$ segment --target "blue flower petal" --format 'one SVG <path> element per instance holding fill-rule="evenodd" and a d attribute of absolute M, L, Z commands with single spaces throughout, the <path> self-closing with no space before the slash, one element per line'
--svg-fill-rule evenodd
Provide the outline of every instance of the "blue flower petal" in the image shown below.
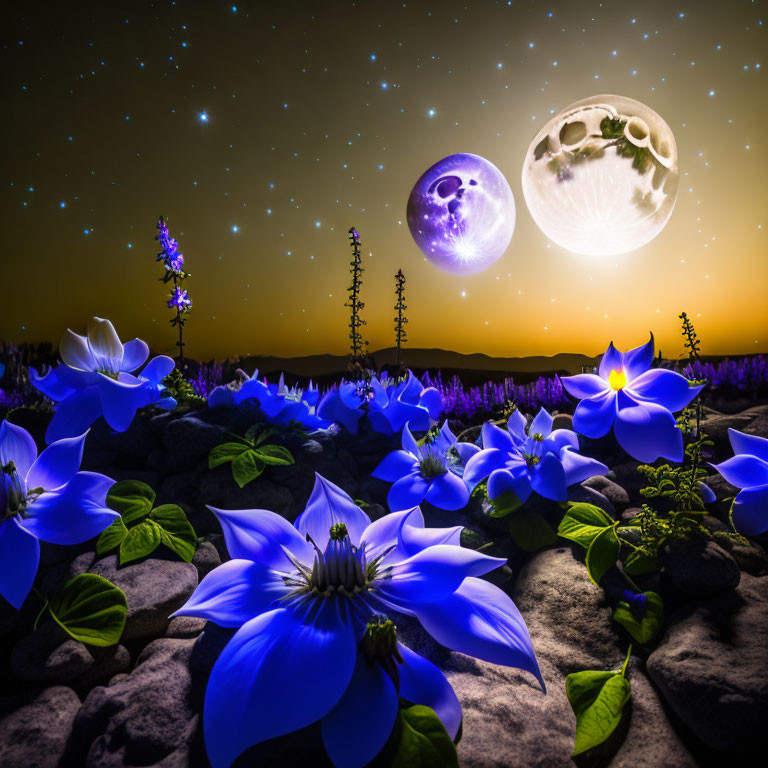
<path fill-rule="evenodd" d="M 429 488 L 429 482 L 422 477 L 419 473 L 413 472 L 397 481 L 393 484 L 388 493 L 387 501 L 390 511 L 394 512 L 404 510 L 409 510 L 419 505 L 424 499 Z"/>
<path fill-rule="evenodd" d="M 46 490 L 53 490 L 59 488 L 69 482 L 78 471 L 82 460 L 84 445 L 87 432 L 78 437 L 67 438 L 54 442 L 43 451 L 31 467 L 26 479 L 29 488 L 42 488 Z"/>
<path fill-rule="evenodd" d="M 492 557 L 471 549 L 443 544 L 432 546 L 393 566 L 388 577 L 375 581 L 377 593 L 395 605 L 409 607 L 421 602 L 438 602 L 455 591 L 466 577 L 483 575 L 506 564 L 506 559 Z"/>
<path fill-rule="evenodd" d="M 459 457 L 462 464 L 465 467 L 471 457 L 480 452 L 480 447 L 472 443 L 463 441 L 455 443 L 454 447 Z"/>
<path fill-rule="evenodd" d="M 560 458 L 565 474 L 565 481 L 567 486 L 579 483 L 588 478 L 598 475 L 605 475 L 609 470 L 605 464 L 589 457 L 584 456 L 569 448 L 565 448 L 560 454 Z"/>
<path fill-rule="evenodd" d="M 426 493 L 425 500 L 437 508 L 451 511 L 461 509 L 466 505 L 469 499 L 470 492 L 464 480 L 452 472 L 448 471 L 433 479 Z"/>
<path fill-rule="evenodd" d="M 542 407 L 531 423 L 528 432 L 531 436 L 538 434 L 545 438 L 551 434 L 553 417 Z"/>
<path fill-rule="evenodd" d="M 405 520 L 408 520 L 409 527 L 423 528 L 424 520 L 420 510 L 416 507 L 398 512 L 392 512 L 383 516 L 369 525 L 364 532 L 361 542 L 360 547 L 365 550 L 368 563 L 399 543 L 400 530 Z M 413 554 L 413 552 L 401 552 L 396 559 L 401 560 Z M 386 562 L 390 562 L 390 556 L 387 556 Z"/>
<path fill-rule="evenodd" d="M 269 609 L 275 601 L 289 592 L 290 588 L 286 586 L 280 574 L 263 563 L 240 559 L 233 559 L 225 562 L 205 576 L 184 606 L 171 616 L 193 616 L 211 621 L 223 627 L 239 627 Z"/>
<path fill-rule="evenodd" d="M 567 497 L 567 488 L 565 472 L 560 459 L 552 453 L 547 453 L 531 472 L 531 487 L 537 494 L 554 501 L 565 501 Z"/>
<path fill-rule="evenodd" d="M 716 496 L 709 486 L 703 482 L 699 482 L 699 490 L 701 494 L 702 500 L 705 503 L 712 503 L 716 501 Z"/>
<path fill-rule="evenodd" d="M 504 468 L 509 457 L 508 453 L 499 449 L 493 448 L 489 448 L 481 451 L 472 456 L 465 466 L 463 477 L 469 487 L 473 487 L 487 477 L 495 470 Z"/>
<path fill-rule="evenodd" d="M 152 384 L 156 386 L 161 385 L 163 380 L 174 370 L 175 366 L 174 360 L 167 356 L 161 355 L 153 358 L 140 373 L 140 377 L 146 379 Z"/>
<path fill-rule="evenodd" d="M 209 408 L 227 407 L 230 408 L 234 406 L 235 402 L 233 392 L 229 387 L 223 385 L 219 385 L 212 390 L 207 399 L 207 404 Z"/>
<path fill-rule="evenodd" d="M 683 443 L 681 431 L 677 428 L 674 416 L 669 410 L 653 403 L 634 403 L 622 391 L 619 398 L 619 406 L 614 429 L 615 436 L 620 446 L 631 456 L 638 461 L 649 463 L 661 457 L 678 462 L 683 461 Z"/>
<path fill-rule="evenodd" d="M 560 380 L 567 393 L 576 398 L 581 399 L 586 399 L 600 395 L 610 390 L 606 381 L 601 377 L 594 374 L 578 374 L 573 376 L 561 377 Z"/>
<path fill-rule="evenodd" d="M 442 396 L 438 390 L 432 386 L 423 390 L 419 399 L 419 405 L 427 409 L 431 420 L 435 421 L 439 418 L 443 408 L 443 403 Z"/>
<path fill-rule="evenodd" d="M 654 358 L 654 338 L 651 332 L 649 341 L 645 344 L 641 346 L 628 351 L 623 356 L 623 369 L 628 382 L 632 382 L 639 376 L 649 370 Z"/>
<path fill-rule="evenodd" d="M 422 452 L 417 442 L 411 432 L 409 425 L 407 423 L 403 429 L 403 432 L 401 438 L 402 449 L 406 452 L 411 454 L 418 459 L 422 457 Z"/>
<path fill-rule="evenodd" d="M 616 393 L 608 387 L 604 392 L 591 398 L 582 400 L 576 407 L 573 418 L 573 424 L 575 431 L 591 438 L 600 438 L 608 433 L 616 417 Z"/>
<path fill-rule="evenodd" d="M 576 433 L 571 430 L 565 429 L 558 429 L 551 433 L 547 441 L 548 446 L 552 446 L 556 453 L 565 448 L 571 448 L 575 451 L 579 451 L 579 442 Z"/>
<path fill-rule="evenodd" d="M 111 428 L 122 433 L 128 429 L 135 415 L 137 409 L 144 404 L 144 391 L 145 384 L 131 374 L 121 373 L 118 380 L 99 374 L 97 388 L 105 420 Z"/>
<path fill-rule="evenodd" d="M 462 717 L 461 706 L 453 689 L 440 669 L 433 664 L 402 644 L 397 645 L 403 659 L 398 668 L 400 683 L 400 696 L 412 703 L 430 707 L 438 716 L 452 739 L 456 738 Z"/>
<path fill-rule="evenodd" d="M 67 329 L 63 335 L 59 345 L 59 353 L 65 365 L 76 370 L 93 372 L 97 369 L 97 364 L 92 355 L 88 341 L 86 337 Z"/>
<path fill-rule="evenodd" d="M 423 627 L 440 643 L 448 648 L 488 662 L 523 669 L 535 675 L 544 690 L 544 683 L 537 663 L 529 633 L 524 620 L 514 603 L 502 590 L 486 581 L 470 577 L 465 580 L 455 593 L 439 601 L 419 603 L 415 608 L 417 616 Z"/>
<path fill-rule="evenodd" d="M 745 489 L 740 491 L 735 500 L 732 511 L 732 522 L 738 532 L 746 536 L 756 536 L 768 531 L 768 484 Z"/>
<path fill-rule="evenodd" d="M 59 377 L 58 370 L 64 366 L 62 366 L 52 369 L 45 375 L 41 377 L 34 368 L 29 367 L 29 375 L 32 385 L 46 396 L 55 402 L 61 401 L 74 390 Z"/>
<path fill-rule="evenodd" d="M 46 442 L 51 443 L 61 439 L 77 436 L 85 433 L 88 429 L 102 414 L 102 407 L 96 386 L 91 386 L 75 390 L 57 405 L 53 418 L 46 431 Z"/>
<path fill-rule="evenodd" d="M 768 439 L 755 435 L 751 435 L 729 428 L 728 432 L 731 445 L 735 454 L 747 454 L 755 456 L 765 461 L 768 461 Z"/>
<path fill-rule="evenodd" d="M 623 355 L 617 350 L 612 341 L 605 353 L 602 357 L 600 362 L 598 371 L 599 377 L 607 381 L 611 372 L 614 371 L 622 370 L 623 366 Z"/>
<path fill-rule="evenodd" d="M 50 543 L 62 545 L 73 545 L 89 540 L 100 533 L 120 516 L 106 506 L 106 494 L 114 483 L 112 479 L 100 474 L 86 471 L 76 473 L 66 486 L 55 491 L 43 493 L 27 508 L 27 516 L 20 522 L 24 528 L 39 539 Z"/>
<path fill-rule="evenodd" d="M 410 557 L 429 547 L 443 544 L 460 547 L 461 543 L 461 534 L 464 526 L 459 526 L 439 528 L 426 528 L 418 524 L 422 515 L 409 514 L 402 521 L 398 531 L 397 541 L 399 552 L 403 555 L 403 559 Z"/>
<path fill-rule="evenodd" d="M 530 478 L 525 463 L 520 463 L 511 469 L 502 469 L 496 470 L 489 476 L 487 489 L 489 498 L 493 501 L 508 492 L 514 492 L 522 504 L 530 497 L 532 490 Z"/>
<path fill-rule="evenodd" d="M 713 465 L 723 478 L 732 485 L 741 488 L 748 488 L 768 484 L 768 462 L 757 457 L 746 454 L 740 454 L 733 457 L 717 465 Z"/>
<path fill-rule="evenodd" d="M 512 438 L 508 432 L 489 422 L 483 424 L 481 432 L 483 449 L 495 449 L 506 452 L 513 450 L 514 446 Z"/>
<path fill-rule="evenodd" d="M 418 470 L 418 462 L 412 454 L 402 450 L 396 450 L 386 456 L 372 472 L 372 476 L 387 482 L 395 482 L 405 475 Z"/>
<path fill-rule="evenodd" d="M 527 422 L 525 417 L 519 409 L 514 409 L 510 415 L 507 424 L 507 429 L 515 446 L 518 446 L 525 442 L 527 436 L 526 431 Z"/>
<path fill-rule="evenodd" d="M 20 478 L 25 479 L 37 456 L 37 448 L 34 440 L 27 430 L 4 419 L 0 427 L 0 468 L 5 467 L 9 462 L 13 462 Z"/>
<path fill-rule="evenodd" d="M 20 609 L 31 589 L 36 575 L 39 562 L 39 544 L 36 538 L 19 524 L 17 516 L 0 523 L 0 593 L 16 610 Z"/>
<path fill-rule="evenodd" d="M 208 508 L 215 514 L 221 525 L 228 553 L 234 559 L 244 559 L 260 562 L 269 567 L 284 572 L 293 569 L 288 558 L 283 550 L 286 549 L 301 562 L 311 566 L 314 558 L 314 549 L 291 523 L 273 511 L 257 509 L 235 510 L 223 510 L 209 506 Z"/>
<path fill-rule="evenodd" d="M 659 405 L 673 412 L 678 411 L 686 407 L 701 390 L 704 386 L 690 386 L 688 380 L 676 372 L 659 368 L 646 371 L 626 386 L 625 391 L 633 400 Z"/>
<path fill-rule="evenodd" d="M 341 399 L 338 392 L 328 392 L 321 400 L 317 409 L 317 415 L 326 421 L 339 424 L 345 427 L 350 434 L 357 435 L 359 428 L 359 421 L 362 415 L 362 411 L 359 407 L 356 409 L 351 409 L 345 406 Z"/>
<path fill-rule="evenodd" d="M 358 507 L 347 493 L 337 486 L 316 473 L 314 488 L 304 510 L 295 521 L 296 528 L 304 537 L 309 536 L 322 551 L 330 539 L 330 529 L 334 524 L 345 523 L 352 545 L 358 546 L 365 530 L 371 522 L 367 514 Z"/>
<path fill-rule="evenodd" d="M 143 341 L 137 338 L 128 342 L 123 345 L 123 352 L 122 371 L 131 372 L 140 367 L 145 361 L 149 354 L 149 346 Z"/>
<path fill-rule="evenodd" d="M 319 616 L 303 620 L 292 610 L 279 608 L 260 615 L 241 627 L 223 650 L 213 667 L 206 689 L 203 713 L 203 725 L 206 750 L 213 768 L 228 768 L 242 752 L 253 745 L 300 729 L 323 718 L 337 703 L 350 683 L 357 655 L 356 638 L 349 624 L 341 623 L 332 600 L 322 602 Z"/>
<path fill-rule="evenodd" d="M 374 759 L 386 743 L 392 731 L 398 711 L 399 697 L 391 678 L 380 664 L 369 665 L 363 654 L 359 653 L 352 678 L 347 689 L 337 704 L 321 721 L 322 740 L 327 753 L 335 768 L 362 768 Z"/>

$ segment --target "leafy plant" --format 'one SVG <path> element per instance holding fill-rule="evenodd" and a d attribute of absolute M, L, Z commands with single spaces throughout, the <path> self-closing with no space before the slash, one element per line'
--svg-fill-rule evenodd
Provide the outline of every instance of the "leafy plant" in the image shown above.
<path fill-rule="evenodd" d="M 198 395 L 193 385 L 184 375 L 180 369 L 175 367 L 167 377 L 162 382 L 165 387 L 165 394 L 175 399 L 179 405 L 189 404 L 193 406 L 202 407 L 206 402 L 205 398 Z"/>
<path fill-rule="evenodd" d="M 573 756 L 579 755 L 604 743 L 616 729 L 620 722 L 624 708 L 631 697 L 631 685 L 626 675 L 632 647 L 630 647 L 622 667 L 616 671 L 582 671 L 569 674 L 566 678 L 566 694 L 576 717 L 576 732 Z"/>
<path fill-rule="evenodd" d="M 96 574 L 86 573 L 75 577 L 66 582 L 62 588 L 51 597 L 47 605 L 52 618 L 74 639 L 89 645 L 103 647 L 114 645 L 118 642 L 124 629 L 127 613 L 127 603 L 125 595 L 121 589 L 111 582 Z"/>
<path fill-rule="evenodd" d="M 625 629 L 636 642 L 645 645 L 654 640 L 662 626 L 664 614 L 664 605 L 661 596 L 651 591 L 641 593 L 633 595 L 628 589 L 625 593 L 625 599 L 619 602 L 613 613 L 613 619 Z"/>
<path fill-rule="evenodd" d="M 265 443 L 266 439 L 277 432 L 273 428 L 262 429 L 260 425 L 256 425 L 248 430 L 243 438 L 233 434 L 237 441 L 224 443 L 213 448 L 209 455 L 209 468 L 214 468 L 226 463 L 231 463 L 232 476 L 241 488 L 261 475 L 268 465 L 288 466 L 295 463 L 293 456 L 288 449 L 283 446 Z"/>
<path fill-rule="evenodd" d="M 402 371 L 401 349 L 402 343 L 407 340 L 407 335 L 405 327 L 408 321 L 404 314 L 407 307 L 405 303 L 405 287 L 406 278 L 401 268 L 395 276 L 396 288 L 396 298 L 395 311 L 398 313 L 394 319 L 395 325 L 396 355 L 396 363 L 398 371 Z"/>
<path fill-rule="evenodd" d="M 134 479 L 115 483 L 107 495 L 107 505 L 122 516 L 104 530 L 97 541 L 97 553 L 101 555 L 119 547 L 119 563 L 123 565 L 151 554 L 162 543 L 186 562 L 191 562 L 196 548 L 197 537 L 193 527 L 180 507 L 171 503 L 153 508 L 156 495 L 150 486 Z"/>
<path fill-rule="evenodd" d="M 421 705 L 400 707 L 389 741 L 371 765 L 380 768 L 460 768 L 455 746 L 440 719 L 431 708 Z"/>
<path fill-rule="evenodd" d="M 510 534 L 516 545 L 525 552 L 535 552 L 557 542 L 557 535 L 546 520 L 538 513 L 522 505 L 517 495 L 510 491 L 499 496 L 494 499 L 489 499 L 491 517 L 507 517 Z"/>
<path fill-rule="evenodd" d="M 352 250 L 352 258 L 350 262 L 351 283 L 348 289 L 349 297 L 345 305 L 350 308 L 349 334 L 351 355 L 350 366 L 353 378 L 365 378 L 365 349 L 369 343 L 363 338 L 361 329 L 367 323 L 361 316 L 361 312 L 365 305 L 361 300 L 362 275 L 363 271 L 360 244 L 360 234 L 353 226 L 349 231 Z"/>

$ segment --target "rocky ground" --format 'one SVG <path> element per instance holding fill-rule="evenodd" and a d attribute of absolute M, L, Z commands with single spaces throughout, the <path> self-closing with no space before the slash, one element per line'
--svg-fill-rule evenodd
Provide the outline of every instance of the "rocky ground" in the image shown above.
<path fill-rule="evenodd" d="M 94 649 L 73 640 L 48 619 L 31 631 L 39 603 L 30 598 L 19 613 L 0 600 L 0 767 L 5 768 L 156 766 L 171 768 L 207 765 L 200 729 L 203 694 L 211 665 L 232 632 L 190 617 L 168 620 L 168 615 L 185 602 L 202 577 L 227 557 L 218 524 L 205 504 L 229 508 L 268 508 L 293 520 L 306 504 L 316 471 L 365 502 L 372 519 L 383 514 L 387 485 L 370 477 L 370 470 L 396 444 L 380 435 L 322 437 L 294 443 L 295 467 L 270 467 L 261 478 L 239 490 L 227 465 L 208 470 L 208 450 L 253 421 L 241 412 L 205 411 L 137 419 L 126 434 L 113 434 L 97 423 L 87 441 L 84 467 L 121 479 L 139 479 L 157 489 L 159 503 L 178 503 L 184 508 L 202 541 L 191 564 L 160 550 L 145 560 L 118 568 L 115 555 L 97 558 L 94 540 L 75 548 L 44 547 L 38 583 L 43 592 L 82 572 L 99 573 L 120 586 L 127 596 L 129 617 L 119 646 Z M 651 653 L 631 657 L 632 704 L 620 730 L 625 739 L 610 757 L 593 763 L 619 768 L 684 768 L 688 766 L 759 765 L 768 743 L 768 558 L 760 542 L 726 547 L 710 539 L 666 554 L 662 574 L 645 586 L 663 593 L 667 615 L 661 639 Z M 509 558 L 509 563 L 490 577 L 511 594 L 527 622 L 548 691 L 544 696 L 529 675 L 446 651 L 404 616 L 397 623 L 405 643 L 444 669 L 464 708 L 463 734 L 457 749 L 464 768 L 571 767 L 575 719 L 565 695 L 564 676 L 578 670 L 619 668 L 629 639 L 611 619 L 612 579 L 600 589 L 588 580 L 580 547 L 559 544 L 530 556 L 514 546 L 504 521 L 489 519 L 474 502 L 466 511 L 451 513 L 424 507 L 428 525 L 465 525 L 468 547 L 492 542 L 491 551 Z M 572 489 L 572 498 L 595 502 L 613 516 L 629 517 L 641 502 L 636 466 L 608 440 L 584 446 L 613 467 L 607 478 L 593 478 Z M 326 765 L 314 728 L 252 749 L 237 765 Z M 717 461 L 730 457 L 727 427 L 768 437 L 768 406 L 756 406 L 736 414 L 708 413 L 703 429 L 714 438 Z M 713 530 L 724 527 L 726 504 L 714 503 L 705 524 Z M 720 498 L 736 491 L 715 474 L 710 483 Z"/>

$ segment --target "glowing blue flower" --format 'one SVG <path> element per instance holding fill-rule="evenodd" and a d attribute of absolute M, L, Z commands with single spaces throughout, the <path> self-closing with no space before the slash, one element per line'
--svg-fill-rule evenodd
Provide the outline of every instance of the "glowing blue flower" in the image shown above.
<path fill-rule="evenodd" d="M 201 617 L 225 627 L 239 628 L 213 666 L 205 694 L 203 721 L 206 749 L 213 768 L 226 768 L 248 747 L 318 722 L 327 754 L 337 768 L 361 768 L 372 760 L 387 741 L 396 717 L 400 698 L 433 708 L 452 737 L 456 736 L 461 720 L 460 704 L 445 677 L 435 666 L 395 640 L 394 626 L 381 615 L 390 610 L 415 616 L 433 637 L 448 648 L 494 663 L 525 669 L 542 681 L 525 622 L 511 599 L 498 588 L 479 577 L 507 562 L 458 546 L 461 528 L 425 529 L 419 509 L 390 514 L 374 522 L 340 489 L 319 476 L 306 508 L 293 525 L 268 510 L 212 510 L 221 523 L 229 553 L 233 557 L 204 578 L 185 606 L 173 615 Z"/>
<path fill-rule="evenodd" d="M 14 608 L 20 608 L 32 587 L 37 571 L 40 555 L 39 540 L 62 545 L 76 544 L 93 538 L 120 516 L 105 506 L 106 493 L 113 483 L 109 477 L 89 472 L 79 472 L 85 435 L 56 441 L 50 445 L 38 456 L 34 440 L 26 430 L 5 420 L 0 426 L 0 593 Z"/>
<path fill-rule="evenodd" d="M 381 383 L 385 388 L 387 398 L 386 404 L 380 405 L 376 402 L 367 415 L 374 431 L 385 434 L 398 434 L 408 422 L 411 429 L 418 432 L 427 431 L 439 417 L 442 410 L 442 397 L 436 388 L 424 386 L 409 369 L 406 378 L 397 384 L 384 378 Z"/>
<path fill-rule="evenodd" d="M 526 432 L 526 418 L 516 409 L 509 418 L 506 431 L 490 423 L 483 424 L 482 433 L 483 449 L 468 460 L 463 477 L 471 488 L 487 477 L 488 498 L 495 499 L 510 491 L 524 504 L 533 491 L 546 498 L 556 501 L 566 501 L 568 487 L 589 477 L 606 474 L 609 468 L 598 461 L 578 454 L 578 439 L 574 431 L 563 429 L 552 431 L 552 416 L 542 407 Z"/>
<path fill-rule="evenodd" d="M 739 533 L 748 536 L 754 536 L 768 531 L 768 439 L 743 433 L 733 429 L 728 429 L 729 437 L 735 456 L 717 465 L 712 465 L 728 483 L 741 489 L 736 497 L 732 507 L 731 518 L 734 526 Z"/>
<path fill-rule="evenodd" d="M 329 428 L 332 423 L 319 417 L 316 412 L 316 404 L 319 398 L 319 392 L 310 380 L 307 390 L 296 387 L 289 388 L 285 386 L 283 374 L 276 385 L 258 379 L 258 369 L 250 377 L 239 368 L 236 373 L 236 379 L 228 385 L 221 385 L 214 388 L 207 400 L 209 407 L 235 407 L 248 400 L 257 401 L 268 422 L 285 427 L 291 423 L 298 423 L 306 429 L 316 430 Z"/>
<path fill-rule="evenodd" d="M 601 360 L 598 375 L 582 374 L 562 378 L 562 383 L 568 393 L 581 400 L 574 413 L 573 424 L 576 431 L 590 438 L 598 438 L 607 434 L 613 426 L 615 436 L 620 446 L 635 459 L 642 462 L 651 462 L 661 457 L 674 461 L 683 461 L 683 435 L 677 427 L 673 413 L 686 407 L 701 390 L 703 386 L 691 386 L 686 378 L 672 371 L 658 368 L 650 369 L 654 356 L 653 334 L 647 344 L 622 354 L 611 344 Z"/>
<path fill-rule="evenodd" d="M 397 434 L 409 421 L 414 431 L 426 431 L 439 416 L 442 409 L 442 397 L 434 387 L 424 387 L 410 371 L 404 381 L 397 383 L 387 377 L 378 378 L 373 376 L 367 381 L 348 382 L 342 381 L 338 389 L 330 391 L 322 398 L 318 407 L 318 415 L 328 421 L 343 425 L 353 436 L 358 433 L 360 419 L 366 415 L 374 431 L 385 434 Z"/>
<path fill-rule="evenodd" d="M 467 443 L 457 443 L 457 439 L 450 429 L 446 420 L 436 436 L 429 435 L 423 444 L 419 445 L 412 435 L 409 424 L 405 425 L 402 435 L 402 449 L 390 453 L 373 471 L 373 476 L 393 484 L 388 493 L 388 505 L 392 511 L 410 509 L 425 500 L 436 507 L 448 510 L 461 509 L 468 503 L 470 492 L 463 477 L 463 465 L 478 450 L 477 446 Z"/>
<path fill-rule="evenodd" d="M 110 320 L 94 317 L 88 322 L 86 338 L 67 329 L 59 348 L 63 363 L 41 377 L 35 369 L 30 369 L 30 380 L 34 386 L 58 405 L 46 434 L 46 441 L 50 443 L 57 440 L 82 434 L 98 417 L 103 416 L 110 427 L 118 431 L 127 430 L 139 408 L 152 404 L 170 410 L 177 404 L 173 398 L 163 396 L 163 379 L 174 369 L 174 362 L 170 357 L 160 356 L 153 358 L 138 375 L 130 374 L 144 363 L 149 353 L 148 344 L 138 339 L 122 344 Z"/>

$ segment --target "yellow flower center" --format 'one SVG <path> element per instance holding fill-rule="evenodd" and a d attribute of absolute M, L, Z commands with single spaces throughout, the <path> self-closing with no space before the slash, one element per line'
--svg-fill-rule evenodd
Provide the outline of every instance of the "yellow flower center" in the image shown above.
<path fill-rule="evenodd" d="M 617 391 L 623 388 L 627 383 L 626 375 L 622 368 L 617 370 L 612 370 L 609 375 L 609 384 L 612 389 Z"/>

